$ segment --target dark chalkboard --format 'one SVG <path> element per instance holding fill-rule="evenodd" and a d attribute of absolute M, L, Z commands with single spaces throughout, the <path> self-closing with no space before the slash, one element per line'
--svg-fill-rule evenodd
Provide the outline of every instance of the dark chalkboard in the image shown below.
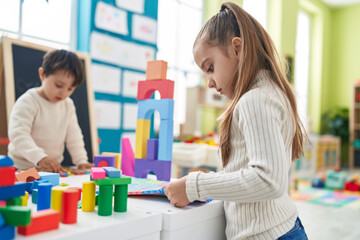
<path fill-rule="evenodd" d="M 4 54 L 6 102 L 8 120 L 15 101 L 30 88 L 41 86 L 41 82 L 38 75 L 38 69 L 41 67 L 44 54 L 51 49 L 47 47 L 14 39 L 7 38 L 3 38 L 3 54 Z M 71 97 L 74 102 L 76 109 L 79 124 L 84 137 L 85 147 L 88 154 L 89 161 L 92 162 L 94 155 L 98 154 L 97 133 L 92 115 L 93 101 L 93 92 L 91 88 L 90 73 L 90 60 L 89 55 L 77 53 L 85 68 L 86 78 L 84 82 L 81 86 L 77 87 Z M 68 166 L 72 163 L 69 153 L 65 149 L 63 165 Z"/>

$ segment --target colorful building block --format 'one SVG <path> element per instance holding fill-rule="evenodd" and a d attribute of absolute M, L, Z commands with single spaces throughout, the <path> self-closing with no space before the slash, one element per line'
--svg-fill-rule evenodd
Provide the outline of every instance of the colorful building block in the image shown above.
<path fill-rule="evenodd" d="M 59 184 L 60 174 L 58 173 L 43 172 L 39 172 L 40 177 L 41 175 L 41 180 L 45 180 L 52 184 L 54 186 L 58 186 Z"/>
<path fill-rule="evenodd" d="M 124 185 L 115 185 L 114 200 L 114 211 L 117 212 L 125 212 L 127 211 L 127 207 L 128 189 L 128 185 L 126 184 Z"/>
<path fill-rule="evenodd" d="M 348 181 L 350 182 L 346 182 L 345 185 L 344 189 L 348 191 L 351 191 L 355 192 L 360 191 L 359 183 L 358 185 L 357 183 L 353 181 Z"/>
<path fill-rule="evenodd" d="M 27 182 L 26 185 L 26 192 L 29 192 L 27 193 L 32 194 L 32 190 L 33 182 Z"/>
<path fill-rule="evenodd" d="M 161 119 L 173 119 L 174 104 L 174 100 L 172 99 L 162 99 L 158 100 L 154 99 L 150 99 L 146 100 L 139 100 L 138 103 L 138 113 L 137 118 L 140 119 L 145 119 L 149 120 L 153 114 L 155 110 L 159 112 L 160 118 Z"/>
<path fill-rule="evenodd" d="M 37 204 L 38 196 L 38 189 L 33 189 L 32 194 L 32 198 L 31 199 L 33 204 Z"/>
<path fill-rule="evenodd" d="M 92 167 L 91 170 L 91 175 L 92 179 L 104 179 L 106 177 L 106 173 L 104 169 L 100 167 Z"/>
<path fill-rule="evenodd" d="M 3 219 L 1 212 L 0 214 L 0 227 L 1 229 L 4 225 L 5 226 L 6 223 L 5 222 L 4 217 Z"/>
<path fill-rule="evenodd" d="M 106 155 L 115 156 L 115 168 L 121 170 L 121 163 L 122 157 L 120 153 L 119 153 L 104 152 L 100 155 Z"/>
<path fill-rule="evenodd" d="M 162 119 L 160 122 L 159 137 L 158 160 L 163 161 L 170 161 L 172 160 L 173 140 L 173 120 L 171 119 L 166 120 Z"/>
<path fill-rule="evenodd" d="M 2 207 L 0 208 L 0 212 L 5 221 L 6 225 L 19 226 L 23 226 L 29 224 L 31 220 L 31 209 L 27 207 L 17 206 L 8 206 L 6 207 Z"/>
<path fill-rule="evenodd" d="M 29 225 L 22 227 L 18 227 L 18 233 L 26 236 L 55 229 L 59 229 L 60 213 L 57 211 L 52 209 L 49 209 L 40 211 L 36 212 L 31 213 L 31 222 Z"/>
<path fill-rule="evenodd" d="M 137 100 L 142 100 L 151 99 L 151 97 L 155 91 L 159 91 L 162 100 L 163 99 L 173 99 L 174 91 L 174 81 L 170 80 L 167 80 L 163 79 L 163 80 L 143 81 L 139 81 L 138 83 L 138 87 Z"/>
<path fill-rule="evenodd" d="M 154 61 L 149 61 L 147 62 L 146 73 L 146 80 L 147 80 L 166 79 L 167 67 L 167 62 L 162 60 L 152 60 Z"/>
<path fill-rule="evenodd" d="M 21 197 L 17 197 L 15 198 L 14 198 L 6 200 L 6 206 L 22 206 L 22 201 Z"/>
<path fill-rule="evenodd" d="M 11 240 L 15 238 L 15 227 L 13 226 L 5 226 L 1 228 L 0 229 L 0 235 L 2 240 Z"/>
<path fill-rule="evenodd" d="M 112 215 L 112 209 L 113 203 L 112 205 L 113 195 L 113 185 L 101 185 L 99 186 L 98 205 L 98 215 L 101 216 L 108 216 Z"/>
<path fill-rule="evenodd" d="M 27 182 L 31 182 L 40 179 L 41 177 L 35 167 L 29 169 L 19 173 L 15 175 L 15 177 L 16 181 Z"/>
<path fill-rule="evenodd" d="M 122 166 L 121 168 L 124 175 L 130 176 L 134 176 L 134 167 L 135 161 L 134 154 L 129 138 L 122 138 Z"/>
<path fill-rule="evenodd" d="M 52 184 L 50 183 L 40 183 L 38 187 L 37 206 L 37 211 L 48 209 L 50 209 L 51 203 L 51 192 Z"/>
<path fill-rule="evenodd" d="M 13 167 L 0 167 L 0 187 L 14 185 L 15 181 L 15 173 L 16 169 Z"/>
<path fill-rule="evenodd" d="M 94 166 L 97 167 L 115 167 L 115 156 L 107 155 L 98 155 L 94 157 Z"/>
<path fill-rule="evenodd" d="M 25 193 L 25 191 L 26 183 L 18 182 L 16 182 L 15 185 L 9 186 L 0 187 L 0 200 L 5 200 L 17 197 L 23 196 Z"/>
<path fill-rule="evenodd" d="M 21 206 L 27 206 L 28 204 L 29 193 L 27 192 L 26 191 L 24 196 L 21 196 Z"/>
<path fill-rule="evenodd" d="M 42 183 L 48 183 L 48 181 L 43 179 L 41 179 L 33 181 L 33 183 L 31 187 L 31 191 L 35 190 L 33 189 L 38 189 L 38 185 Z"/>
<path fill-rule="evenodd" d="M 147 175 L 151 172 L 152 172 L 157 176 L 157 180 L 164 181 L 170 181 L 171 173 L 171 161 L 165 161 L 142 159 L 135 159 L 135 177 L 140 178 L 147 178 Z"/>
<path fill-rule="evenodd" d="M 83 188 L 82 207 L 82 211 L 87 212 L 91 212 L 95 210 L 95 185 L 93 181 L 89 181 L 87 182 L 83 182 Z"/>
<path fill-rule="evenodd" d="M 148 139 L 147 142 L 147 152 L 146 159 L 153 160 L 157 160 L 158 158 L 158 139 Z"/>
<path fill-rule="evenodd" d="M 78 191 L 78 201 L 81 200 L 82 188 L 78 187 L 69 187 L 66 189 L 74 190 Z"/>
<path fill-rule="evenodd" d="M 64 190 L 63 191 L 63 195 L 62 214 L 61 219 L 62 223 L 67 224 L 72 224 L 77 222 L 77 216 L 78 196 L 78 191 L 75 189 L 66 189 Z"/>
<path fill-rule="evenodd" d="M 13 166 L 14 164 L 11 158 L 7 156 L 3 155 L 0 155 L 0 167 L 4 167 Z"/>
<path fill-rule="evenodd" d="M 146 158 L 147 144 L 147 140 L 149 139 L 150 135 L 150 120 L 142 119 L 137 119 L 136 134 L 135 153 L 135 158 L 140 158 L 138 159 Z M 124 158 L 124 153 L 122 156 L 123 160 Z"/>
<path fill-rule="evenodd" d="M 113 167 L 103 167 L 104 171 L 105 169 L 106 175 L 107 177 L 114 178 L 119 178 L 121 177 L 121 173 L 120 170 L 117 169 Z"/>
<path fill-rule="evenodd" d="M 66 187 L 58 186 L 51 188 L 51 209 L 58 211 L 60 214 L 61 217 L 62 208 L 62 204 L 63 192 L 64 189 L 65 191 Z"/>
<path fill-rule="evenodd" d="M 121 185 L 130 184 L 131 182 L 131 177 L 123 176 L 120 178 L 111 178 L 107 177 L 104 179 L 98 179 L 94 180 L 95 185 L 100 185 L 98 186 L 107 185 Z"/>

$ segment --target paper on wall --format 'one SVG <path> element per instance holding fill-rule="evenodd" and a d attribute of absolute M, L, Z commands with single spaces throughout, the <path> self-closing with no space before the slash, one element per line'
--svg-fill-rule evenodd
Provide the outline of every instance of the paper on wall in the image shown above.
<path fill-rule="evenodd" d="M 124 104 L 123 119 L 123 128 L 126 129 L 136 129 L 137 117 L 138 109 L 138 105 L 136 104 L 126 104 L 128 103 Z"/>
<path fill-rule="evenodd" d="M 145 80 L 146 78 L 145 74 L 132 71 L 130 71 L 124 70 L 123 75 L 123 90 L 122 95 L 126 97 L 132 97 L 136 98 L 137 97 L 138 85 L 138 81 L 141 80 Z"/>
<path fill-rule="evenodd" d="M 121 90 L 121 70 L 118 68 L 101 64 L 98 64 L 92 63 L 91 67 L 92 73 L 92 77 L 93 89 L 95 92 L 99 92 L 112 94 L 119 95 Z"/>
<path fill-rule="evenodd" d="M 151 18 L 135 14 L 134 14 L 132 18 L 132 38 L 147 42 L 154 44 L 156 44 L 157 32 L 157 21 Z"/>
<path fill-rule="evenodd" d="M 95 100 L 94 107 L 95 105 L 95 114 L 96 118 L 97 128 L 108 129 L 120 129 L 121 105 L 119 102 L 115 102 L 102 100 Z"/>
<path fill-rule="evenodd" d="M 127 12 L 114 7 L 110 5 L 100 1 L 97 4 L 96 8 L 95 17 L 95 26 L 98 28 L 102 29 L 116 33 L 126 35 L 128 34 L 127 17 Z"/>
<path fill-rule="evenodd" d="M 140 13 L 144 13 L 144 6 L 145 0 L 116 0 L 116 4 L 117 6 L 128 10 L 134 12 Z"/>
<path fill-rule="evenodd" d="M 117 38 L 96 32 L 92 32 L 91 37 L 91 42 L 90 51 L 92 58 L 98 60 L 114 64 L 125 67 L 146 71 L 147 62 L 155 59 L 155 49 L 152 47 L 145 46 L 121 40 Z"/>

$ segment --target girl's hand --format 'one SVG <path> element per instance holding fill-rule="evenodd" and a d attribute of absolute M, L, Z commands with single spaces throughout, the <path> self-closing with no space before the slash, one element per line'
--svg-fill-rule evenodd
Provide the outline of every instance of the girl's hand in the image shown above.
<path fill-rule="evenodd" d="M 79 170 L 86 170 L 92 168 L 90 167 L 94 167 L 94 164 L 92 163 L 82 163 L 84 164 L 80 164 L 77 166 Z"/>
<path fill-rule="evenodd" d="M 44 169 L 46 171 L 58 173 L 63 172 L 65 171 L 62 166 L 61 166 L 59 162 L 58 162 L 53 158 L 49 157 L 45 157 L 39 161 L 37 165 L 42 169 Z"/>
<path fill-rule="evenodd" d="M 187 206 L 190 202 L 186 194 L 186 176 L 180 179 L 172 181 L 165 187 L 164 192 L 167 197 L 170 201 L 170 203 L 174 205 L 176 207 L 182 207 Z"/>

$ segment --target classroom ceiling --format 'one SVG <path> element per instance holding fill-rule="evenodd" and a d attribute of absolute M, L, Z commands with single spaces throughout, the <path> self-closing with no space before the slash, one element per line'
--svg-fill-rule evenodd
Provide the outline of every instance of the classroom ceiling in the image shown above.
<path fill-rule="evenodd" d="M 354 4 L 360 3 L 360 0 L 323 0 L 323 2 L 332 7 L 337 7 L 346 6 Z"/>

